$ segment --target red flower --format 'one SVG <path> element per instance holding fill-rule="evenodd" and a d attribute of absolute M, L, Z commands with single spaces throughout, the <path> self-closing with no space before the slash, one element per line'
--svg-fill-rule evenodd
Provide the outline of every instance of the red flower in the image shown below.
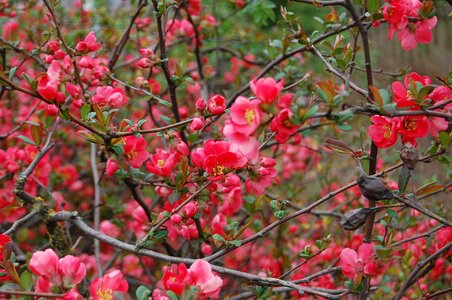
<path fill-rule="evenodd" d="M 178 295 L 180 295 L 183 293 L 185 286 L 185 279 L 187 275 L 187 267 L 182 262 L 178 265 L 174 264 L 170 267 L 167 267 L 161 280 L 165 289 L 173 292 Z"/>
<path fill-rule="evenodd" d="M 124 153 L 126 158 L 130 163 L 133 168 L 138 168 L 149 158 L 149 154 L 146 150 L 146 143 L 145 139 L 141 136 L 138 138 L 134 136 L 127 136 L 123 138 L 123 145 Z"/>
<path fill-rule="evenodd" d="M 296 132 L 298 127 L 292 123 L 291 119 L 294 113 L 289 109 L 283 109 L 277 114 L 270 124 L 270 130 L 277 132 L 275 139 L 278 143 L 283 143 L 287 141 L 290 137 L 290 135 Z"/>
<path fill-rule="evenodd" d="M 398 136 L 398 132 L 397 132 L 399 124 L 399 118 L 391 118 L 383 116 L 376 115 L 371 117 L 372 125 L 370 125 L 368 129 L 368 133 L 372 140 L 378 148 L 386 148 L 391 146 L 395 144 L 397 140 Z"/>
<path fill-rule="evenodd" d="M 114 159 L 110 159 L 112 158 L 108 159 L 106 165 L 106 169 L 105 173 L 108 175 L 114 175 L 119 168 L 117 161 Z"/>
<path fill-rule="evenodd" d="M 400 126 L 398 130 L 402 136 L 404 142 L 408 141 L 415 145 L 416 143 L 415 138 L 420 138 L 426 136 L 429 130 L 429 122 L 427 116 L 403 116 L 400 122 Z"/>
<path fill-rule="evenodd" d="M 404 84 L 397 81 L 392 84 L 392 88 L 394 95 L 394 100 L 397 104 L 397 106 L 402 107 L 407 107 L 420 106 L 416 101 L 415 95 L 413 95 L 410 89 L 411 86 L 416 86 L 417 83 L 419 83 L 423 86 L 428 85 L 432 82 L 428 76 L 422 76 L 417 73 L 413 72 L 405 76 L 404 80 Z M 419 99 L 422 100 L 424 99 Z"/>
<path fill-rule="evenodd" d="M 224 97 L 220 95 L 215 95 L 209 99 L 208 102 L 208 108 L 209 112 L 213 115 L 218 115 L 223 113 L 226 108 L 226 101 Z"/>
<path fill-rule="evenodd" d="M 0 263 L 3 262 L 4 256 L 4 246 L 8 243 L 12 241 L 10 237 L 6 235 L 2 234 L 0 234 Z"/>
<path fill-rule="evenodd" d="M 172 172 L 177 163 L 177 153 L 170 153 L 160 148 L 156 150 L 156 153 L 151 155 L 150 160 L 146 164 L 146 169 L 150 172 L 157 175 L 164 176 L 169 176 Z"/>
<path fill-rule="evenodd" d="M 195 166 L 203 168 L 210 175 L 209 180 L 221 180 L 228 171 L 243 168 L 248 162 L 247 158 L 240 154 L 236 153 L 230 151 L 230 144 L 224 141 L 219 141 L 209 140 L 204 143 L 204 147 L 196 149 L 192 154 L 192 160 Z"/>

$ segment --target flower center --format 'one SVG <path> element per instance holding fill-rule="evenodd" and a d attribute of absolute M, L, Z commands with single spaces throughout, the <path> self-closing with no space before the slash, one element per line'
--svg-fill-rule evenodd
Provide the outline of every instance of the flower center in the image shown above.
<path fill-rule="evenodd" d="M 220 176 L 224 174 L 225 167 L 222 165 L 215 165 L 217 166 L 213 167 L 212 172 L 213 170 L 213 175 L 216 176 Z"/>
<path fill-rule="evenodd" d="M 99 298 L 99 299 L 104 300 L 113 300 L 113 291 L 111 289 L 103 290 L 99 289 L 97 290 L 97 294 Z"/>
<path fill-rule="evenodd" d="M 255 116 L 256 116 L 254 111 L 250 109 L 247 109 L 245 112 L 245 117 L 248 124 L 251 125 L 253 122 L 255 118 Z"/>
<path fill-rule="evenodd" d="M 385 129 L 384 136 L 386 139 L 390 138 L 392 132 L 391 128 L 392 127 L 388 124 L 384 126 Z"/>
<path fill-rule="evenodd" d="M 407 90 L 406 94 L 406 98 L 409 99 L 414 99 L 413 95 L 410 90 Z"/>
<path fill-rule="evenodd" d="M 293 126 L 290 120 L 291 119 L 287 119 L 282 122 L 283 126 L 287 128 L 291 128 Z"/>
<path fill-rule="evenodd" d="M 407 130 L 411 130 L 409 131 L 416 130 L 417 126 L 416 125 L 416 121 L 415 121 L 411 119 L 407 119 L 403 121 L 403 127 Z"/>
<path fill-rule="evenodd" d="M 160 159 L 157 161 L 157 165 L 161 168 L 163 167 L 165 163 L 164 160 Z"/>

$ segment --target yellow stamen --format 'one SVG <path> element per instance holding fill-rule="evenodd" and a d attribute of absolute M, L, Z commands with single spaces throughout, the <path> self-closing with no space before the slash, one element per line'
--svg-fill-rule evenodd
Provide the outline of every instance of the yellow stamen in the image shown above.
<path fill-rule="evenodd" d="M 102 300 L 113 300 L 113 291 L 110 289 L 104 290 L 98 289 L 97 292 L 98 297 Z"/>
<path fill-rule="evenodd" d="M 220 176 L 224 174 L 225 167 L 222 165 L 216 165 L 213 169 L 213 175 L 216 176 Z"/>
<path fill-rule="evenodd" d="M 254 111 L 250 109 L 247 109 L 245 112 L 245 117 L 247 121 L 247 122 L 250 126 L 253 122 L 255 118 L 255 116 L 256 116 Z"/>
<path fill-rule="evenodd" d="M 163 167 L 165 163 L 164 160 L 159 159 L 157 162 L 158 165 L 161 169 Z"/>

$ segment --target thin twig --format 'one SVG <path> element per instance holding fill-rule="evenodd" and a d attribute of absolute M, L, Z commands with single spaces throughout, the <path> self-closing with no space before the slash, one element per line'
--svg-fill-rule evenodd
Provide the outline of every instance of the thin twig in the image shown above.
<path fill-rule="evenodd" d="M 452 246 L 452 242 L 450 242 L 444 246 L 425 259 L 416 264 L 415 268 L 412 271 L 407 278 L 403 285 L 398 291 L 393 300 L 400 300 L 403 296 L 407 289 L 419 279 L 420 278 L 416 275 L 422 271 L 424 267 L 434 264 L 434 263 L 438 258 L 449 250 Z"/>
<path fill-rule="evenodd" d="M 94 192 L 94 228 L 97 232 L 99 230 L 100 222 L 100 209 L 101 199 L 100 194 L 99 175 L 97 167 L 97 150 L 96 144 L 90 143 L 90 161 L 92 174 L 93 178 Z M 103 270 L 101 262 L 100 253 L 100 244 L 99 240 L 94 240 L 94 249 L 96 261 L 98 272 L 98 276 L 99 278 L 103 276 Z"/>

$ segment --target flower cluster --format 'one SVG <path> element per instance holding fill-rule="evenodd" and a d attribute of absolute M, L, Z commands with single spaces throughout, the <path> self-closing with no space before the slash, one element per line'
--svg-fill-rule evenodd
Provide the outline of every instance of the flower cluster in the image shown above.
<path fill-rule="evenodd" d="M 419 0 L 387 0 L 388 5 L 385 5 L 382 10 L 383 16 L 386 21 L 389 25 L 388 35 L 388 39 L 392 39 L 393 35 L 397 32 L 397 37 L 400 42 L 403 49 L 407 51 L 414 49 L 418 43 L 423 44 L 431 43 L 432 37 L 432 29 L 437 25 L 437 18 L 432 15 L 432 6 L 431 1 L 425 1 L 421 3 Z"/>
<path fill-rule="evenodd" d="M 402 137 L 402 142 L 417 145 L 417 139 L 424 137 L 429 133 L 433 137 L 438 138 L 438 132 L 448 129 L 448 123 L 444 118 L 435 116 L 417 115 L 408 115 L 397 117 L 390 117 L 375 115 L 371 117 L 372 124 L 368 130 L 369 135 L 378 148 L 384 148 L 390 147 L 396 143 L 399 133 Z M 394 94 L 394 101 L 398 107 L 408 109 L 407 114 L 411 111 L 418 111 L 423 108 L 426 108 L 432 105 L 440 105 L 446 100 L 452 98 L 452 89 L 445 86 L 432 87 L 430 78 L 415 73 L 411 73 L 405 76 L 404 83 L 396 81 L 392 85 L 392 90 Z M 450 103 L 436 111 L 449 111 L 452 107 Z"/>
<path fill-rule="evenodd" d="M 177 295 L 181 295 L 187 286 L 196 287 L 197 289 L 197 294 L 200 299 L 214 298 L 218 298 L 221 288 L 223 284 L 223 280 L 218 276 L 213 274 L 209 263 L 202 259 L 198 259 L 193 263 L 189 269 L 182 263 L 168 267 L 165 271 L 161 281 L 165 289 L 173 292 Z"/>

